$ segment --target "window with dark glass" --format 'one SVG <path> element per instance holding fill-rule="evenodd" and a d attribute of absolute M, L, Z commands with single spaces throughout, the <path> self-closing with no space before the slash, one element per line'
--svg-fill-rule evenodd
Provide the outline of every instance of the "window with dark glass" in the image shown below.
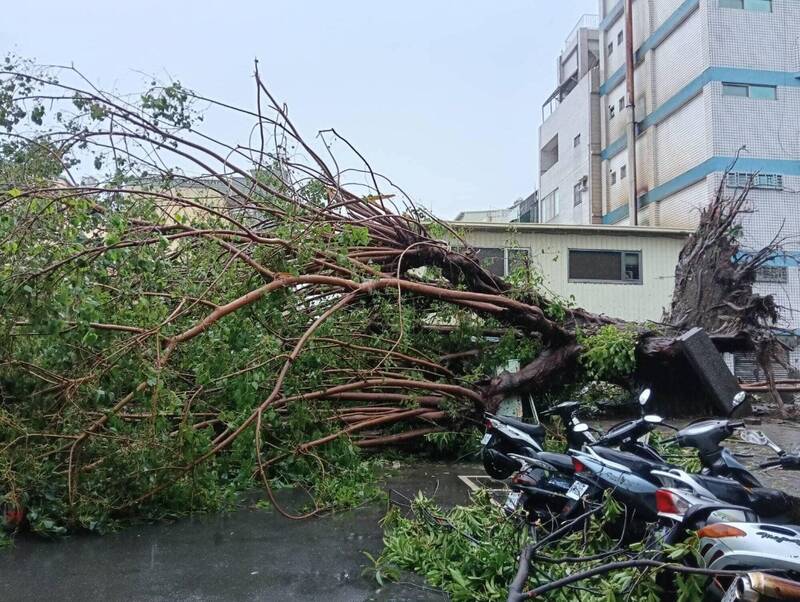
<path fill-rule="evenodd" d="M 504 249 L 500 248 L 478 248 L 476 250 L 479 261 L 482 267 L 483 267 L 491 273 L 497 276 L 501 277 L 505 276 L 505 258 Z"/>
<path fill-rule="evenodd" d="M 519 248 L 474 248 L 481 265 L 491 273 L 499 277 L 506 277 L 512 274 L 516 270 L 520 268 L 526 268 L 529 264 L 529 249 Z"/>
<path fill-rule="evenodd" d="M 788 279 L 788 269 L 784 266 L 762 266 L 756 270 L 755 277 L 756 282 L 767 283 L 787 283 Z"/>
<path fill-rule="evenodd" d="M 506 249 L 507 257 L 507 275 L 513 274 L 516 270 L 529 268 L 529 249 L 522 249 L 511 248 Z"/>
<path fill-rule="evenodd" d="M 573 281 L 627 283 L 641 284 L 642 280 L 641 273 L 641 252 L 594 250 L 569 250 L 568 269 L 568 280 Z"/>

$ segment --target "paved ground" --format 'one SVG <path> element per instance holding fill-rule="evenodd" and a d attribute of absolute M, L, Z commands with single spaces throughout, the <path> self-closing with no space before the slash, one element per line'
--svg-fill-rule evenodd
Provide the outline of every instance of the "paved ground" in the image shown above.
<path fill-rule="evenodd" d="M 288 521 L 272 511 L 245 509 L 226 515 L 213 515 L 166 524 L 135 527 L 105 537 L 83 536 L 52 543 L 19 537 L 10 551 L 0 552 L 0 601 L 78 600 L 131 601 L 304 601 L 349 602 L 370 600 L 403 602 L 442 600 L 442 595 L 426 589 L 422 584 L 399 584 L 379 591 L 373 578 L 361 574 L 369 562 L 363 552 L 377 556 L 382 548 L 382 534 L 379 522 L 387 507 L 378 503 L 349 512 L 305 521 Z M 420 463 L 411 470 L 404 470 L 389 479 L 388 487 L 411 499 L 420 489 L 446 506 L 466 501 L 468 488 L 456 477 L 460 473 L 476 474 L 475 466 Z"/>
<path fill-rule="evenodd" d="M 213 515 L 166 524 L 136 527 L 105 537 L 76 537 L 56 542 L 19 538 L 12 550 L 0 553 L 0 601 L 76 600 L 188 601 L 265 601 L 324 600 L 328 602 L 424 602 L 446 599 L 441 594 L 426 588 L 420 581 L 377 589 L 373 578 L 362 574 L 368 563 L 364 550 L 377 557 L 383 544 L 379 522 L 385 513 L 386 505 L 374 504 L 349 512 L 306 521 L 290 522 L 273 512 L 249 508 L 226 515 Z M 419 463 L 390 477 L 387 486 L 397 498 L 412 497 L 420 490 L 437 498 L 444 507 L 466 501 L 467 488 L 457 475 L 483 473 L 480 465 Z M 800 444 L 800 426 L 771 421 L 756 426 L 788 451 Z M 766 483 L 800 495 L 800 473 L 773 471 L 758 474 Z M 740 442 L 730 442 L 734 452 L 756 455 L 741 460 L 750 467 L 771 456 L 769 451 Z"/>

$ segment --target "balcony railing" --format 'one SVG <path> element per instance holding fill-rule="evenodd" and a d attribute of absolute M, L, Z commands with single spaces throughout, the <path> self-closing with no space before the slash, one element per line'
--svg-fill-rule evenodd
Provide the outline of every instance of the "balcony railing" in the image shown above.
<path fill-rule="evenodd" d="M 600 20 L 598 15 L 588 14 L 584 14 L 580 18 L 567 37 L 563 48 L 562 53 L 566 53 L 576 44 L 578 33 L 582 28 L 591 28 L 595 29 L 599 27 Z"/>

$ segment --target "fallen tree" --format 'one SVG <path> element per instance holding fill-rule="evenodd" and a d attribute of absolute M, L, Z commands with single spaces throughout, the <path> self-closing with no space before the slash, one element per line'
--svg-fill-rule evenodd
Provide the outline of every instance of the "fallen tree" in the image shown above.
<path fill-rule="evenodd" d="M 133 514 L 159 516 L 182 508 L 214 505 L 259 477 L 269 491 L 272 477 L 318 489 L 320 475 L 360 469 L 356 449 L 427 440 L 460 430 L 514 392 L 538 393 L 589 377 L 633 385 L 647 363 L 677 366 L 674 338 L 687 326 L 712 324 L 715 331 L 765 345 L 775 304 L 752 294 L 752 272 L 776 252 L 779 240 L 753 257 L 737 257 L 735 222 L 745 207 L 746 189 L 732 200 L 719 193 L 702 215 L 700 228 L 681 256 L 671 317 L 661 325 L 640 325 L 574 308 L 524 282 L 503 281 L 484 269 L 466 243 L 447 244 L 459 234 L 421 209 L 389 180 L 375 173 L 350 143 L 332 130 L 320 132 L 317 147 L 305 140 L 255 71 L 256 104 L 249 110 L 202 97 L 177 83 L 153 86 L 134 100 L 97 89 L 73 69 L 49 70 L 10 63 L 0 77 L 0 124 L 5 127 L 0 198 L 0 304 L 0 428 L 5 442 L 0 457 L 8 502 L 34 510 L 38 523 L 97 528 L 111 518 Z M 200 128 L 202 119 L 223 111 L 253 124 L 247 145 L 214 138 Z M 523 361 L 519 373 L 496 372 L 512 357 Z M 347 169 L 333 147 L 360 161 Z M 483 336 L 486 331 L 502 332 L 499 344 Z M 716 260 L 708 270 L 698 258 Z M 736 259 L 733 276 L 724 262 Z M 714 288 L 712 301 L 699 294 Z"/>

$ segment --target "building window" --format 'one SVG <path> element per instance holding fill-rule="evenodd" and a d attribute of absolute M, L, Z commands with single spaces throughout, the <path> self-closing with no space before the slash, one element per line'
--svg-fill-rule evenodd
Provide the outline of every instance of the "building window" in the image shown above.
<path fill-rule="evenodd" d="M 582 181 L 575 184 L 574 189 L 574 206 L 579 206 L 582 202 L 583 183 Z"/>
<path fill-rule="evenodd" d="M 610 181 L 611 185 L 612 185 L 616 184 L 617 180 L 617 175 L 615 171 L 611 171 L 610 174 Z"/>
<path fill-rule="evenodd" d="M 618 45 L 622 45 L 623 41 L 623 33 L 624 32 L 620 31 L 617 36 L 617 43 Z"/>
<path fill-rule="evenodd" d="M 730 188 L 744 188 L 749 185 L 752 188 L 776 190 L 783 190 L 783 176 L 780 174 L 736 172 L 732 172 L 727 174 L 726 185 Z"/>
<path fill-rule="evenodd" d="M 787 268 L 778 266 L 762 266 L 756 270 L 755 278 L 756 282 L 769 283 L 787 283 L 788 277 Z"/>
<path fill-rule="evenodd" d="M 772 0 L 720 0 L 719 5 L 722 8 L 742 9 L 757 12 L 772 12 Z"/>
<path fill-rule="evenodd" d="M 734 83 L 723 83 L 723 94 L 730 96 L 748 97 L 763 100 L 776 100 L 776 86 L 755 85 Z"/>
<path fill-rule="evenodd" d="M 642 284 L 641 269 L 641 252 L 635 251 L 577 250 L 569 249 L 568 280 L 573 281 L 623 283 Z"/>
<path fill-rule="evenodd" d="M 613 119 L 615 116 L 615 107 L 612 103 L 612 105 L 609 105 L 609 119 Z"/>
<path fill-rule="evenodd" d="M 625 179 L 627 174 L 627 167 L 626 165 L 622 165 L 620 169 L 620 180 Z"/>
<path fill-rule="evenodd" d="M 513 273 L 515 270 L 528 267 L 530 251 L 528 249 L 510 248 L 474 248 L 480 265 L 492 274 L 499 277 L 506 277 Z"/>
<path fill-rule="evenodd" d="M 580 144 L 581 139 L 581 135 L 579 134 L 575 136 L 573 142 L 573 147 L 575 148 L 579 146 Z"/>
<path fill-rule="evenodd" d="M 608 47 L 608 53 L 607 53 L 609 56 L 613 54 L 614 46 L 613 41 L 609 43 L 607 49 Z"/>
<path fill-rule="evenodd" d="M 551 220 L 560 213 L 559 189 L 556 189 L 541 200 L 542 222 L 545 223 Z"/>
<path fill-rule="evenodd" d="M 624 97 L 621 97 L 618 102 L 618 106 L 620 114 L 622 114 L 622 112 L 624 109 L 625 105 L 625 101 Z"/>
<path fill-rule="evenodd" d="M 540 173 L 543 174 L 547 172 L 550 168 L 558 162 L 559 158 L 559 148 L 558 133 L 540 149 Z"/>

